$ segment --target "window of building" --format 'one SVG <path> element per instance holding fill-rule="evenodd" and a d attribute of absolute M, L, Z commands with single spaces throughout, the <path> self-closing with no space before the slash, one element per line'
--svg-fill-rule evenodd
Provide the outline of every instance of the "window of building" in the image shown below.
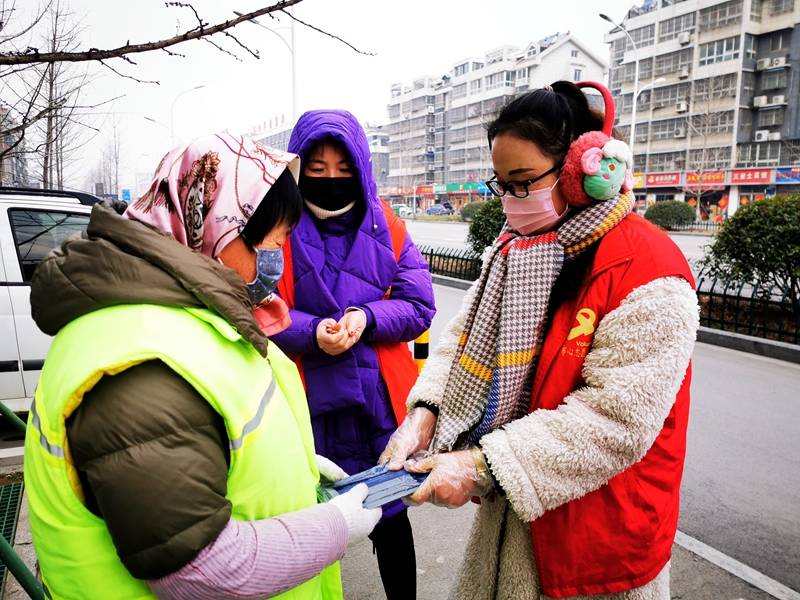
<path fill-rule="evenodd" d="M 779 69 L 781 70 L 764 71 L 761 77 L 761 90 L 772 90 L 786 87 L 788 78 L 786 69 Z"/>
<path fill-rule="evenodd" d="M 770 51 L 773 52 L 781 50 L 787 47 L 789 39 L 789 35 L 782 31 L 780 32 L 774 32 L 770 37 Z"/>
<path fill-rule="evenodd" d="M 513 73 L 503 71 L 503 72 L 496 73 L 486 77 L 485 80 L 485 89 L 490 90 L 499 88 L 505 86 L 507 82 L 507 77 L 510 73 L 512 76 L 511 80 L 513 83 Z"/>
<path fill-rule="evenodd" d="M 721 3 L 701 10 L 699 20 L 699 31 L 706 31 L 742 22 L 741 21 L 743 0 L 730 0 L 732 1 Z"/>
<path fill-rule="evenodd" d="M 653 100 L 654 108 L 662 107 L 682 101 L 688 100 L 689 88 L 689 83 L 682 83 L 682 84 L 660 87 L 653 90 Z"/>
<path fill-rule="evenodd" d="M 612 42 L 611 47 L 612 63 L 619 64 L 623 60 L 624 54 L 626 50 L 627 40 L 627 36 L 622 37 L 617 39 Z"/>
<path fill-rule="evenodd" d="M 668 19 L 659 23 L 659 42 L 670 40 L 676 38 L 678 34 L 684 31 L 693 31 L 695 28 L 695 13 L 693 12 Z"/>
<path fill-rule="evenodd" d="M 751 0 L 750 13 L 750 19 L 755 22 L 761 22 L 761 17 L 763 4 L 762 0 Z"/>
<path fill-rule="evenodd" d="M 483 68 L 483 63 L 477 62 L 472 62 L 471 70 L 474 71 L 478 70 L 482 68 Z"/>
<path fill-rule="evenodd" d="M 675 118 L 651 122 L 650 133 L 651 140 L 657 140 L 674 139 L 676 136 L 676 132 L 682 132 L 684 138 L 686 135 L 686 122 L 685 118 Z"/>
<path fill-rule="evenodd" d="M 769 7 L 770 11 L 770 15 L 776 15 L 785 13 L 790 12 L 794 10 L 794 0 L 771 0 Z"/>
<path fill-rule="evenodd" d="M 400 116 L 400 104 L 389 105 L 388 111 L 390 120 L 398 119 Z"/>
<path fill-rule="evenodd" d="M 629 31 L 631 37 L 639 48 L 653 45 L 655 41 L 655 24 L 649 25 Z M 626 41 L 626 51 L 633 49 L 626 35 L 625 39 Z"/>
<path fill-rule="evenodd" d="M 468 69 L 468 63 L 464 63 L 455 67 L 454 72 L 454 76 L 457 77 L 461 76 L 466 74 Z"/>
<path fill-rule="evenodd" d="M 683 67 L 690 67 L 692 62 L 692 48 L 687 48 L 679 51 L 665 54 L 655 57 L 654 76 L 658 77 L 665 74 L 678 72 Z"/>
<path fill-rule="evenodd" d="M 678 151 L 676 152 L 652 153 L 648 156 L 648 162 L 647 171 L 666 171 L 683 170 L 685 163 L 685 151 Z"/>
<path fill-rule="evenodd" d="M 689 157 L 688 169 L 695 171 L 703 169 L 705 170 L 716 169 L 723 169 L 728 167 L 730 163 L 731 151 L 729 146 L 721 147 L 701 148 L 690 150 Z"/>
<path fill-rule="evenodd" d="M 694 98 L 695 102 L 717 99 L 727 97 L 732 97 L 736 95 L 737 77 L 736 72 L 705 79 L 696 80 L 694 84 Z"/>
<path fill-rule="evenodd" d="M 11 209 L 9 213 L 11 226 L 19 260 L 22 275 L 25 282 L 30 282 L 34 271 L 41 261 L 50 251 L 60 247 L 66 239 L 85 230 L 90 216 L 57 211 L 29 210 Z"/>
<path fill-rule="evenodd" d="M 452 99 L 462 98 L 467 95 L 467 83 L 454 86 L 452 90 Z"/>
<path fill-rule="evenodd" d="M 757 47 L 755 35 L 747 34 L 745 35 L 744 50 L 744 56 L 746 59 L 755 60 L 757 56 Z"/>
<path fill-rule="evenodd" d="M 761 143 L 752 143 L 740 145 L 737 149 L 737 167 L 755 167 L 777 165 L 780 163 L 780 142 L 765 142 Z"/>
<path fill-rule="evenodd" d="M 571 57 L 573 58 L 577 58 L 578 56 L 578 50 L 574 49 L 572 49 L 571 52 Z"/>
<path fill-rule="evenodd" d="M 734 123 L 734 111 L 723 111 L 721 112 L 708 112 L 701 114 L 696 114 L 692 116 L 692 133 L 700 136 L 707 135 L 714 135 L 733 132 Z"/>
<path fill-rule="evenodd" d="M 764 109 L 759 110 L 757 118 L 757 123 L 758 127 L 769 127 L 782 125 L 784 121 L 784 109 L 781 107 L 778 108 Z"/>
<path fill-rule="evenodd" d="M 580 69 L 574 69 L 573 78 L 574 81 L 580 81 L 582 77 L 582 70 Z"/>
<path fill-rule="evenodd" d="M 699 63 L 701 66 L 736 59 L 739 57 L 740 43 L 739 35 L 700 45 Z"/>
<path fill-rule="evenodd" d="M 480 91 L 482 86 L 482 81 L 481 79 L 477 79 L 470 82 L 470 93 L 472 94 L 476 93 Z"/>

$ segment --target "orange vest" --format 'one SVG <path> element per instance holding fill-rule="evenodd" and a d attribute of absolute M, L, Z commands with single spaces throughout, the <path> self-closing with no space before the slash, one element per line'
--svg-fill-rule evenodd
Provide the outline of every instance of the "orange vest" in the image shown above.
<path fill-rule="evenodd" d="M 402 422 L 406 415 L 406 399 L 417 378 L 418 370 L 407 344 L 403 342 L 386 344 L 374 344 L 381 375 L 387 387 L 391 403 L 398 425 Z M 284 266 L 284 273 L 278 285 L 278 293 L 291 310 L 295 305 L 295 297 L 292 254 L 290 238 L 283 244 Z M 381 202 L 392 242 L 395 258 L 399 260 L 406 237 L 405 223 L 398 217 L 386 203 Z M 302 356 L 291 356 L 296 364 L 305 385 Z M 385 294 L 386 299 L 391 299 L 391 288 Z"/>

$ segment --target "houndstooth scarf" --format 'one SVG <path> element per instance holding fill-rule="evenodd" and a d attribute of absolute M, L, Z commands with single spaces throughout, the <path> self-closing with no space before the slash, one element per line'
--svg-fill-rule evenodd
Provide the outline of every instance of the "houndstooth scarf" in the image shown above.
<path fill-rule="evenodd" d="M 579 212 L 554 231 L 532 236 L 521 236 L 506 226 L 486 256 L 445 389 L 432 448 L 436 451 L 450 450 L 457 446 L 474 445 L 485 434 L 527 413 L 530 400 L 532 378 L 544 337 L 550 294 L 565 262 L 573 259 L 617 225 L 632 209 L 634 197 L 631 191 L 610 200 L 595 204 Z"/>

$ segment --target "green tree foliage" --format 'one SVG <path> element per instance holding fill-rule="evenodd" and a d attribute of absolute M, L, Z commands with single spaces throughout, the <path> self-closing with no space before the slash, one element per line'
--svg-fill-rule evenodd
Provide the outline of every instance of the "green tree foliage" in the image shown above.
<path fill-rule="evenodd" d="M 491 244 L 497 237 L 505 221 L 505 218 L 499 198 L 494 198 L 484 203 L 481 203 L 477 211 L 474 215 L 469 228 L 468 243 L 474 252 L 481 254 L 487 246 Z"/>
<path fill-rule="evenodd" d="M 480 208 L 485 202 L 472 202 L 467 204 L 461 209 L 460 216 L 462 221 L 469 222 L 473 220 L 475 215 Z"/>
<path fill-rule="evenodd" d="M 667 230 L 671 230 L 684 225 L 689 225 L 695 221 L 695 209 L 684 202 L 678 201 L 664 201 L 657 202 L 649 207 L 645 214 L 645 218 L 662 228 Z"/>
<path fill-rule="evenodd" d="M 709 274 L 727 281 L 749 283 L 766 287 L 778 286 L 791 300 L 795 310 L 795 319 L 800 318 L 800 195 L 774 197 L 739 208 L 734 215 L 721 226 L 715 240 L 702 264 Z"/>

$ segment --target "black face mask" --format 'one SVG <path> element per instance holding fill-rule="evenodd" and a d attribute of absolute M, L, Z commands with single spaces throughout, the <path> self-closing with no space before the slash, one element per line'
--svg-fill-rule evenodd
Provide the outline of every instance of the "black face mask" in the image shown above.
<path fill-rule="evenodd" d="M 359 181 L 357 177 L 312 177 L 301 174 L 299 182 L 299 187 L 304 199 L 321 208 L 328 211 L 336 211 L 361 198 L 361 190 Z"/>

